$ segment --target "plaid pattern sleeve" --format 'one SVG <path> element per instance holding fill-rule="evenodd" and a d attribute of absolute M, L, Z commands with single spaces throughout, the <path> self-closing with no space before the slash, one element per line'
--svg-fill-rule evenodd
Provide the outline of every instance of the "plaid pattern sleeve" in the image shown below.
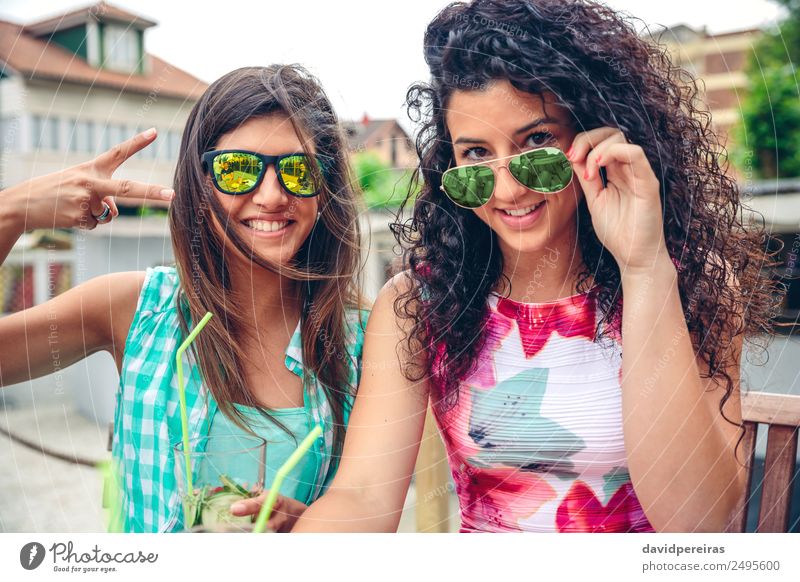
<path fill-rule="evenodd" d="M 125 347 L 119 386 L 117 391 L 112 454 L 122 489 L 120 498 L 123 512 L 123 531 L 149 533 L 179 531 L 183 530 L 183 514 L 177 488 L 173 444 L 180 442 L 182 433 L 174 358 L 183 336 L 179 322 L 176 301 L 180 285 L 175 267 L 148 268 Z M 335 471 L 335 464 L 331 463 L 332 425 L 329 407 L 323 390 L 312 373 L 304 381 L 307 393 L 306 403 L 308 418 L 322 425 L 324 438 L 315 452 L 320 458 L 319 469 L 311 502 L 323 492 Z M 213 396 L 206 390 L 192 351 L 188 350 L 184 356 L 185 386 L 190 439 L 207 435 L 217 406 Z M 367 312 L 352 310 L 348 314 L 348 354 L 350 358 L 351 386 L 356 387 L 360 376 L 360 366 Z M 299 323 L 285 353 L 285 362 L 288 369 L 303 377 L 302 344 Z"/>

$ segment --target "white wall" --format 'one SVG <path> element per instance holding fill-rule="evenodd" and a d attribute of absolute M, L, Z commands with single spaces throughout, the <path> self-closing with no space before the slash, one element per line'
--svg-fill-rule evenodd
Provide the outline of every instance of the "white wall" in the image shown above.
<path fill-rule="evenodd" d="M 15 120 L 13 126 L 17 131 L 18 139 L 13 148 L 6 148 L 4 143 L 0 170 L 3 186 L 13 185 L 31 177 L 59 170 L 93 158 L 98 153 L 104 150 L 103 135 L 104 128 L 109 125 L 125 127 L 124 136 L 129 138 L 137 131 L 156 126 L 160 136 L 150 148 L 156 148 L 155 160 L 146 154 L 135 155 L 114 176 L 171 186 L 179 138 L 193 103 L 165 96 L 124 93 L 109 89 L 67 84 L 59 86 L 51 83 L 35 82 L 21 83 L 17 77 L 0 80 L 0 117 Z M 32 134 L 32 119 L 34 115 L 59 120 L 59 147 L 57 151 L 36 150 Z M 77 119 L 94 122 L 93 152 L 72 152 L 67 149 L 73 121 Z M 167 144 L 170 131 L 172 135 L 172 144 Z"/>

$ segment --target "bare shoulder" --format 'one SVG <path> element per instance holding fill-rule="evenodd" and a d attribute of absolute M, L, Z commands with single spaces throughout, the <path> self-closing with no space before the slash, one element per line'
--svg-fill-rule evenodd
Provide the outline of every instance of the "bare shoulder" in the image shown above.
<path fill-rule="evenodd" d="M 129 271 L 98 276 L 84 283 L 80 287 L 83 300 L 93 299 L 102 305 L 110 305 L 121 308 L 125 307 L 134 312 L 139 295 L 143 286 L 146 274 L 144 271 Z"/>
<path fill-rule="evenodd" d="M 88 281 L 82 285 L 81 299 L 84 304 L 92 305 L 98 315 L 96 320 L 102 336 L 106 341 L 106 347 L 115 357 L 120 356 L 137 308 L 139 298 L 147 273 L 143 271 L 130 271 L 109 274 L 100 276 Z"/>
<path fill-rule="evenodd" d="M 115 290 L 112 296 L 113 302 L 109 311 L 111 315 L 111 327 L 114 339 L 115 349 L 111 352 L 116 356 L 116 351 L 123 349 L 138 305 L 139 299 L 146 277 L 146 271 L 132 271 L 111 274 L 107 276 L 109 286 Z"/>
<path fill-rule="evenodd" d="M 389 330 L 397 327 L 397 322 L 395 316 L 395 303 L 400 296 L 406 293 L 410 288 L 409 284 L 410 280 L 405 273 L 399 273 L 387 281 L 380 290 L 376 299 L 372 306 L 371 314 L 368 324 L 367 331 L 379 329 L 384 333 Z"/>
<path fill-rule="evenodd" d="M 366 365 L 374 364 L 385 370 L 397 367 L 404 376 L 407 370 L 419 370 L 425 359 L 418 334 L 420 326 L 417 320 L 414 305 L 416 300 L 413 291 L 416 284 L 408 272 L 404 271 L 394 276 L 384 284 L 373 306 L 366 332 L 364 354 Z"/>
<path fill-rule="evenodd" d="M 410 270 L 407 269 L 396 274 L 388 280 L 383 289 L 390 289 L 394 290 L 398 293 L 405 293 L 413 289 L 416 283 L 414 281 Z"/>
<path fill-rule="evenodd" d="M 414 311 L 415 298 L 413 292 L 417 284 L 411 276 L 410 271 L 406 270 L 396 274 L 386 282 L 380 291 L 373 307 L 373 316 L 377 310 L 380 313 L 395 313 L 395 307 L 398 299 L 407 297 L 408 301 L 403 307 L 403 313 L 406 315 L 413 315 Z"/>

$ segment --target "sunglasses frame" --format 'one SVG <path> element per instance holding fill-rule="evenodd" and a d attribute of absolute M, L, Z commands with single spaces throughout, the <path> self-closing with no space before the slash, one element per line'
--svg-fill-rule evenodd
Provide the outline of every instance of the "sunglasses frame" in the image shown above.
<path fill-rule="evenodd" d="M 494 195 L 497 184 L 497 171 L 504 167 L 508 169 L 512 177 L 520 184 L 526 188 L 545 195 L 557 194 L 565 190 L 572 184 L 574 176 L 574 170 L 570 162 L 571 173 L 570 180 L 562 189 L 552 192 L 543 192 L 530 188 L 521 182 L 510 170 L 507 163 L 496 168 L 490 165 L 494 162 L 508 160 L 528 154 L 535 151 L 547 149 L 553 149 L 557 150 L 569 161 L 564 152 L 559 148 L 552 146 L 542 146 L 500 158 L 495 158 L 486 162 L 480 162 L 455 166 L 450 165 L 446 171 L 442 173 L 440 180 L 440 189 L 452 203 L 462 208 L 473 210 L 480 208 L 486 205 Z M 475 166 L 484 166 L 488 167 L 492 170 L 494 177 L 493 189 L 492 192 L 485 202 L 479 206 L 465 206 L 455 201 L 444 187 L 444 177 L 449 171 Z"/>
<path fill-rule="evenodd" d="M 288 189 L 279 170 L 279 164 L 282 159 L 295 156 L 302 156 L 308 159 L 315 158 L 324 177 L 325 169 L 322 157 L 316 156 L 310 156 L 304 152 L 295 152 L 277 155 L 267 155 L 244 149 L 224 149 L 208 151 L 202 154 L 201 161 L 205 171 L 209 173 L 216 188 L 225 195 L 237 196 L 249 194 L 258 188 L 262 182 L 270 165 L 274 165 L 279 183 L 285 192 L 298 198 L 312 198 L 317 196 L 322 192 L 319 188 L 312 194 L 296 194 Z M 214 159 L 218 156 L 227 153 L 238 153 L 252 155 L 260 159 L 263 168 L 256 181 L 251 188 L 240 192 L 227 192 L 221 188 L 213 168 Z"/>

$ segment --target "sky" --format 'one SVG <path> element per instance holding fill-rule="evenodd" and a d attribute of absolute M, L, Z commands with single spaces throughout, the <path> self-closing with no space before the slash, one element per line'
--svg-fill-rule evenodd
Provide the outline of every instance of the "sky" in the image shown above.
<path fill-rule="evenodd" d="M 402 104 L 409 85 L 428 76 L 422 53 L 422 38 L 427 24 L 438 11 L 450 2 L 440 0 L 367 1 L 329 0 L 259 0 L 248 3 L 199 0 L 112 0 L 112 4 L 158 22 L 158 26 L 147 30 L 146 50 L 208 82 L 237 67 L 282 62 L 300 62 L 320 79 L 341 118 L 359 119 L 366 113 L 372 118 L 397 117 L 407 125 Z M 606 4 L 640 18 L 650 26 L 684 23 L 714 33 L 766 25 L 776 20 L 782 14 L 776 4 L 766 0 L 740 0 L 735 6 L 728 0 L 608 0 Z M 0 19 L 27 23 L 89 5 L 91 1 L 51 0 L 0 0 Z"/>

